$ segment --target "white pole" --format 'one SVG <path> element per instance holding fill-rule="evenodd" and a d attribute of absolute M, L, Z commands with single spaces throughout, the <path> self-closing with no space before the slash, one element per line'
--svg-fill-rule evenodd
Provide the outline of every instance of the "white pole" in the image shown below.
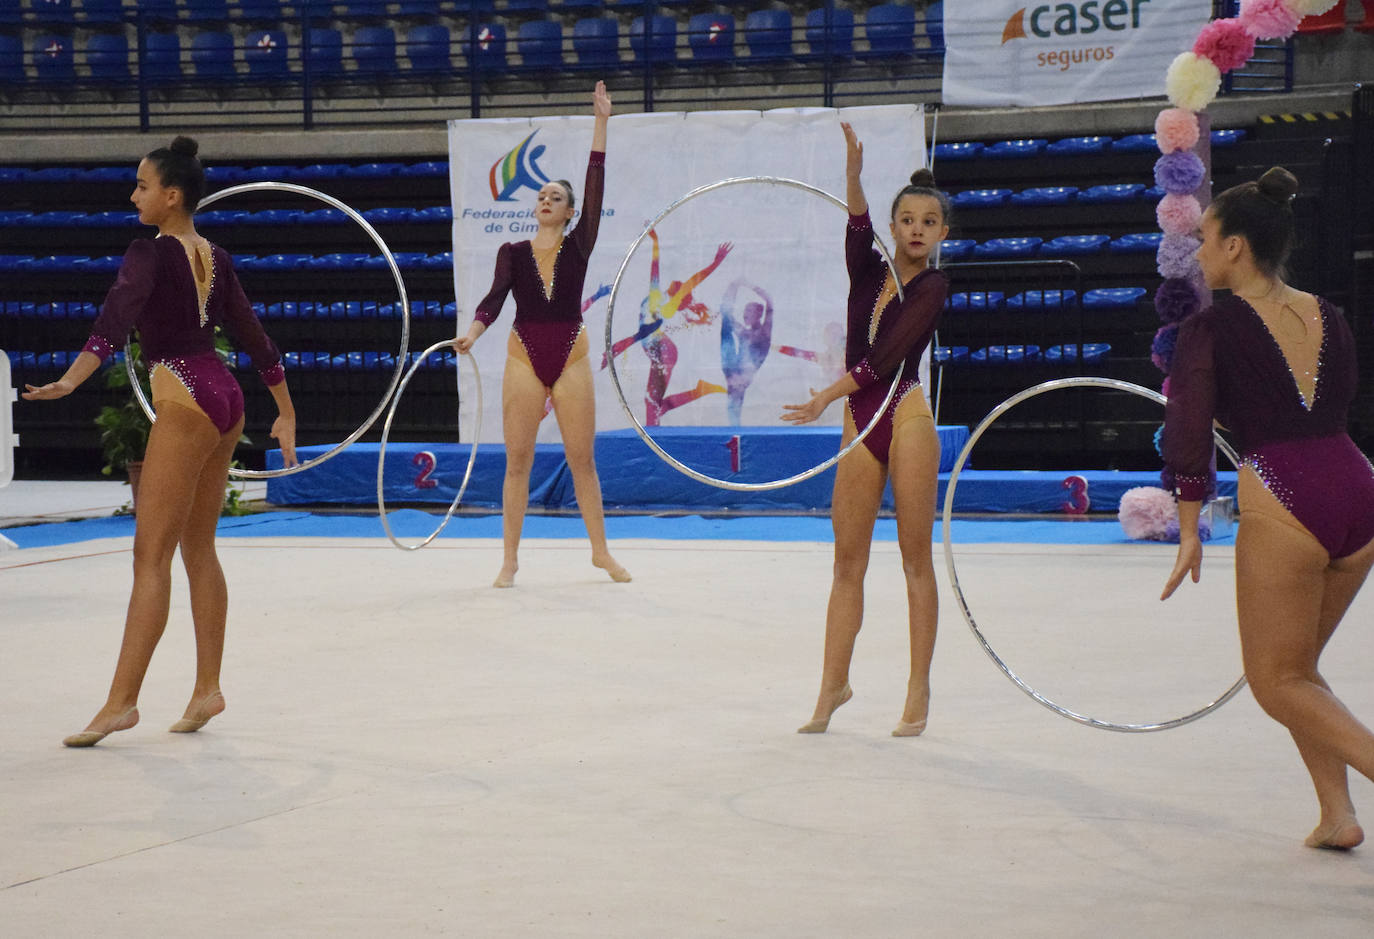
<path fill-rule="evenodd" d="M 7 486 L 13 478 L 13 449 L 19 445 L 19 438 L 12 433 L 11 403 L 17 400 L 17 392 L 11 385 L 11 373 L 9 359 L 6 351 L 0 348 L 0 396 L 0 436 L 0 488 Z M 0 534 L 0 549 L 17 548 L 16 543 Z"/>

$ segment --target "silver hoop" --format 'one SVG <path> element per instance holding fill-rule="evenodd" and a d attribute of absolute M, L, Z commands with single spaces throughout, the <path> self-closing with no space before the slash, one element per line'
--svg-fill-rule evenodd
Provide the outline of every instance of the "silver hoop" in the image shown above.
<path fill-rule="evenodd" d="M 395 367 L 390 384 L 372 414 L 350 435 L 327 451 L 295 466 L 262 471 L 231 468 L 228 473 L 232 478 L 251 479 L 267 479 L 287 476 L 302 472 L 333 457 L 359 439 L 377 420 L 397 387 L 404 369 L 410 330 L 409 302 L 402 275 L 393 254 L 373 226 L 354 209 L 335 198 L 317 190 L 295 184 L 269 181 L 246 183 L 226 188 L 205 196 L 197 205 L 196 212 L 226 197 L 254 191 L 282 191 L 315 198 L 343 212 L 364 229 L 381 251 L 395 280 L 402 310 L 402 333 Z M 156 415 L 138 380 L 129 346 L 126 342 L 125 361 L 133 393 L 151 422 L 155 422 Z"/>
<path fill-rule="evenodd" d="M 832 457 L 809 469 L 786 478 L 756 483 L 732 482 L 705 474 L 683 463 L 664 450 L 648 433 L 645 427 L 635 415 L 625 396 L 615 364 L 613 322 L 614 305 L 623 277 L 636 250 L 653 229 L 671 212 L 693 199 L 708 192 L 735 185 L 753 183 L 787 186 L 812 193 L 847 211 L 847 204 L 833 195 L 807 183 L 790 178 L 767 176 L 749 176 L 728 178 L 696 188 L 672 203 L 650 222 L 630 246 L 614 279 L 608 301 L 606 320 L 605 353 L 611 378 L 621 404 L 639 436 L 658 456 L 675 469 L 694 480 L 722 489 L 751 492 L 775 490 L 808 480 L 824 472 L 857 447 L 878 423 L 894 398 L 902 377 L 903 365 L 899 364 L 890 388 L 881 406 L 866 426 L 858 432 L 853 440 Z M 899 302 L 904 298 L 903 286 L 888 248 L 875 233 L 874 240 L 893 274 Z"/>
<path fill-rule="evenodd" d="M 1159 392 L 1122 380 L 1098 377 L 1073 377 L 1048 381 L 1028 388 L 1005 400 L 990 412 L 972 433 L 956 460 L 948 482 L 943 513 L 943 545 L 949 579 L 963 616 L 982 648 L 1008 679 L 1035 701 L 1061 716 L 1097 729 L 1133 733 L 1158 731 L 1178 727 L 1198 719 L 1219 707 L 1240 691 L 1247 684 L 1244 674 L 1222 695 L 1200 708 L 1181 717 L 1153 723 L 1137 724 L 1114 722 L 1082 714 L 1061 706 L 1040 693 L 1012 670 L 996 653 L 977 625 L 959 583 L 954 561 L 951 534 L 951 517 L 958 478 L 976 442 L 995 420 L 1015 405 L 1038 395 L 1067 388 L 1084 387 L 1104 388 L 1126 392 L 1163 404 L 1168 400 Z M 1239 466 L 1239 457 L 1227 441 L 1214 433 L 1217 446 L 1234 466 Z"/>
<path fill-rule="evenodd" d="M 481 420 L 483 401 L 480 375 L 475 358 L 468 352 L 458 353 L 467 357 L 473 369 L 476 388 L 476 419 L 469 460 L 461 483 L 453 500 L 440 524 L 429 536 L 417 544 L 405 544 L 396 537 L 389 524 L 384 496 L 384 463 L 387 443 L 392 422 L 406 387 L 415 373 L 434 352 L 446 347 L 456 348 L 456 340 L 450 339 L 436 342 L 415 358 L 402 379 L 392 400 L 382 431 L 380 440 L 377 475 L 377 501 L 380 521 L 388 538 L 396 547 L 410 551 L 417 550 L 429 544 L 440 534 L 455 512 L 464 494 L 472 472 L 481 432 Z"/>

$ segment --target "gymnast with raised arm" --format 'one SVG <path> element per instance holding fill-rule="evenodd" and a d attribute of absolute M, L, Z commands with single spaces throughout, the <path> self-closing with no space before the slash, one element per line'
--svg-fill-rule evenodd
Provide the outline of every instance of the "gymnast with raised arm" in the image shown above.
<path fill-rule="evenodd" d="M 831 511 L 835 541 L 833 581 L 827 610 L 822 681 L 813 717 L 798 732 L 824 733 L 834 711 L 852 697 L 848 673 L 863 614 L 863 585 L 870 554 L 873 529 L 887 481 L 892 483 L 909 613 L 910 671 L 904 710 L 893 736 L 918 736 L 926 727 L 929 698 L 929 674 L 936 633 L 938 603 L 931 544 L 940 448 L 931 411 L 919 384 L 919 361 L 934 332 L 948 292 L 947 277 L 928 265 L 932 253 L 949 232 L 950 204 L 927 169 L 918 170 L 892 201 L 890 227 L 895 244 L 894 261 L 903 286 L 903 299 L 897 299 L 897 282 L 874 245 L 874 232 L 860 179 L 863 150 L 851 126 L 844 122 L 848 212 L 845 252 L 850 279 L 845 360 L 846 374 L 803 404 L 785 406 L 784 419 L 799 424 L 816 420 L 831 402 L 847 397 L 842 440 L 845 446 L 878 414 L 899 364 L 903 365 L 902 379 L 892 402 L 862 444 L 838 462 Z"/>
<path fill-rule="evenodd" d="M 1374 469 L 1347 434 L 1347 413 L 1358 389 L 1353 335 L 1341 312 L 1327 301 L 1286 284 L 1284 266 L 1296 234 L 1291 202 L 1299 183 L 1289 171 L 1275 166 L 1257 181 L 1235 186 L 1216 197 L 1202 217 L 1197 258 L 1208 287 L 1231 293 L 1181 323 L 1171 369 L 1162 452 L 1177 478 L 1180 538 L 1177 560 L 1160 599 L 1167 599 L 1187 576 L 1197 583 L 1203 558 L 1197 523 L 1210 478 L 1214 418 L 1231 431 L 1243 460 L 1237 476 L 1240 517 L 1235 548 L 1237 611 L 1245 675 L 1259 705 L 1290 732 L 1315 786 L 1321 818 L 1305 842 L 1312 847 L 1350 849 L 1364 840 L 1347 781 L 1347 766 L 1374 780 L 1374 736 L 1334 695 L 1317 668 L 1320 655 L 1374 565 Z"/>
<path fill-rule="evenodd" d="M 588 263 L 598 232 L 604 181 L 604 162 L 611 101 L 603 82 L 598 82 L 593 95 L 595 117 L 591 153 L 586 177 L 582 217 L 569 233 L 564 231 L 574 216 L 575 199 L 570 183 L 562 180 L 547 183 L 538 191 L 535 215 L 539 229 L 531 240 L 503 244 L 498 251 L 493 286 L 480 303 L 467 334 L 456 341 L 457 350 L 466 353 L 500 313 L 508 294 L 514 294 L 516 305 L 514 324 L 509 334 L 502 390 L 503 426 L 506 462 L 503 492 L 504 562 L 493 586 L 512 587 L 518 567 L 518 549 L 526 510 L 538 428 L 550 400 L 559 426 L 577 500 L 592 546 L 592 562 L 617 582 L 629 582 L 632 576 L 611 556 L 606 539 L 601 493 L 594 457 L 595 409 L 592 373 L 588 357 L 589 343 L 582 324 L 581 297 Z"/>
<path fill-rule="evenodd" d="M 196 643 L 196 677 L 189 704 L 171 732 L 195 732 L 226 707 L 219 683 L 227 617 L 227 588 L 215 548 L 215 532 L 223 504 L 231 455 L 244 427 L 243 392 L 215 349 L 214 328 L 222 325 L 246 352 L 275 399 L 279 413 L 270 431 L 282 449 L 285 467 L 295 465 L 295 415 L 277 350 L 260 325 L 235 274 L 228 252 L 197 234 L 191 214 L 204 192 L 204 175 L 193 139 L 178 136 L 169 147 L 152 151 L 139 163 L 132 200 L 142 223 L 158 227 L 156 239 L 139 239 L 129 246 L 86 345 L 60 380 L 38 387 L 26 385 L 25 400 L 50 400 L 66 396 L 94 373 L 137 330 L 148 365 L 156 420 L 151 429 L 143 465 L 133 550 L 134 576 L 123 640 L 107 701 L 84 730 L 63 740 L 68 747 L 91 747 L 109 734 L 138 724 L 137 696 L 169 614 L 172 556 L 179 547 L 188 578 Z"/>

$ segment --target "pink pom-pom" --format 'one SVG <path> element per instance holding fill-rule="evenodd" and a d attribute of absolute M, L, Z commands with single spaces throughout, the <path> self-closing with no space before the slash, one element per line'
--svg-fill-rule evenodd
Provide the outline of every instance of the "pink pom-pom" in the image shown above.
<path fill-rule="evenodd" d="M 1294 33 L 1303 17 L 1282 0 L 1241 0 L 1238 19 L 1246 31 L 1256 39 L 1284 39 Z"/>
<path fill-rule="evenodd" d="M 1254 55 L 1255 37 L 1250 35 L 1238 19 L 1220 19 L 1212 21 L 1202 28 L 1193 46 L 1193 52 L 1211 61 L 1222 74 L 1243 66 Z"/>
<path fill-rule="evenodd" d="M 1127 490 L 1122 494 L 1119 504 L 1118 518 L 1128 539 L 1136 540 L 1163 540 L 1171 522 L 1177 526 L 1177 508 L 1173 495 L 1161 488 L 1150 486 L 1143 486 Z"/>
<path fill-rule="evenodd" d="M 1166 234 L 1189 235 L 1196 231 L 1200 223 L 1202 212 L 1200 204 L 1193 195 L 1171 194 L 1164 195 L 1158 204 L 1156 213 L 1159 226 Z"/>
<path fill-rule="evenodd" d="M 1200 134 L 1197 117 L 1190 111 L 1176 108 L 1167 108 L 1160 112 L 1155 123 L 1157 145 L 1162 153 L 1190 150 L 1197 144 Z"/>

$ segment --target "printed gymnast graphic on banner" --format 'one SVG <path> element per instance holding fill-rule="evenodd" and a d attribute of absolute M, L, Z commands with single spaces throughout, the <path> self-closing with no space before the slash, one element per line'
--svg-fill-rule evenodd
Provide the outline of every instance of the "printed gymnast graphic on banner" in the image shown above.
<path fill-rule="evenodd" d="M 1199 29 L 1210 19 L 1212 4 L 1198 0 L 1083 0 L 1058 3 L 1021 0 L 962 0 L 944 5 L 944 31 L 946 46 L 942 98 L 947 105 L 984 107 L 995 106 L 1028 107 L 1164 95 L 1164 77 L 1168 65 L 1180 49 L 1190 48 Z"/>
<path fill-rule="evenodd" d="M 637 418 L 647 426 L 779 426 L 783 403 L 796 403 L 842 374 L 848 277 L 844 260 L 845 212 L 818 196 L 788 187 L 760 183 L 734 186 L 691 201 L 662 220 L 631 257 L 617 293 L 613 320 L 615 369 Z M 864 183 L 878 233 L 888 240 L 889 199 L 925 161 L 923 110 L 919 104 L 860 108 L 613 115 L 609 123 L 604 196 L 597 240 L 584 286 L 583 315 L 590 345 L 599 431 L 628 426 L 610 377 L 604 349 L 608 296 L 627 249 L 661 211 L 698 186 L 732 177 L 771 176 L 798 179 L 845 198 L 843 120 L 852 124 L 865 144 Z M 593 118 L 576 117 L 458 120 L 449 122 L 455 288 L 459 311 L 457 333 L 464 333 L 490 287 L 499 245 L 531 239 L 539 228 L 533 214 L 535 194 L 550 180 L 570 181 L 580 217 Z M 502 440 L 500 383 L 515 303 L 509 299 L 501 315 L 472 349 L 487 384 L 483 441 Z M 468 376 L 463 376 L 461 424 L 464 434 L 474 425 Z M 540 442 L 558 440 L 556 421 L 550 413 L 539 429 Z M 835 405 L 824 420 L 837 425 L 844 411 Z"/>

